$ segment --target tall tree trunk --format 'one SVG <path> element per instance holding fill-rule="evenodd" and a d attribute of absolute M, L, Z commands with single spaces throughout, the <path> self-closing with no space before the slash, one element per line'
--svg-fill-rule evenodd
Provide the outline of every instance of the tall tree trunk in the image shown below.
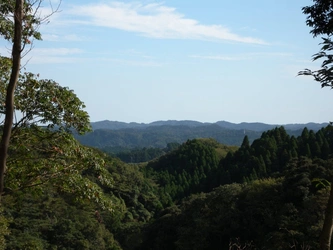
<path fill-rule="evenodd" d="M 5 120 L 0 145 L 0 201 L 3 194 L 4 188 L 4 176 L 6 168 L 6 163 L 13 122 L 14 112 L 14 91 L 18 80 L 20 69 L 22 46 L 22 25 L 24 16 L 23 15 L 23 8 L 24 0 L 16 0 L 15 4 L 14 19 L 14 35 L 12 51 L 12 69 L 10 79 L 8 85 L 6 94 L 5 109 Z"/>
<path fill-rule="evenodd" d="M 323 250 L 330 250 L 331 241 L 333 226 L 333 182 L 331 182 L 330 190 L 330 194 L 326 209 L 324 223 L 320 237 L 320 248 Z"/>

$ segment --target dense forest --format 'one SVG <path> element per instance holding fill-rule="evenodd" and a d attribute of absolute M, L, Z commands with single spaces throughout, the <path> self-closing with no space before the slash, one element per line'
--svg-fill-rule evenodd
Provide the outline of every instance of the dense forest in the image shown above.
<path fill-rule="evenodd" d="M 239 249 L 246 246 L 246 249 L 288 249 L 294 246 L 301 250 L 301 245 L 314 249 L 318 248 L 318 237 L 322 224 L 332 173 L 333 131 L 331 126 L 315 132 L 305 127 L 300 137 L 289 136 L 283 126 L 265 132 L 251 144 L 245 135 L 241 147 L 225 146 L 212 139 L 197 139 L 189 140 L 152 161 L 138 164 L 127 164 L 98 150 L 91 151 L 95 158 L 103 159 L 112 184 L 101 183 L 95 169 L 83 169 L 81 175 L 99 186 L 103 191 L 103 195 L 112 201 L 111 210 L 105 208 L 87 197 L 82 199 L 58 186 L 49 184 L 23 189 L 4 196 L 5 208 L 2 219 L 2 225 L 8 225 L 5 241 L 8 249 Z"/>
<path fill-rule="evenodd" d="M 188 139 L 203 138 L 214 138 L 221 143 L 228 145 L 240 145 L 244 136 L 244 130 L 234 130 L 223 128 L 216 124 L 199 126 L 194 127 L 173 125 L 173 126 L 164 125 L 158 126 L 151 126 L 144 129 L 133 128 L 119 129 L 115 130 L 107 129 L 98 129 L 84 135 L 76 137 L 81 143 L 88 146 L 97 147 L 101 149 L 108 148 L 108 150 L 113 149 L 117 149 L 118 147 L 127 148 L 144 148 L 142 147 L 165 148 L 170 143 L 182 143 Z M 262 132 L 256 131 L 247 131 L 246 133 L 251 140 L 259 138 Z M 293 131 L 296 133 L 300 133 L 300 131 Z"/>
<path fill-rule="evenodd" d="M 281 125 L 271 125 L 260 123 L 247 123 L 235 124 L 224 122 L 219 122 L 212 124 L 200 123 L 192 121 L 174 121 L 156 122 L 149 124 L 144 124 L 120 123 L 108 121 L 92 123 L 93 131 L 84 135 L 75 137 L 83 144 L 89 146 L 96 147 L 111 153 L 115 153 L 127 151 L 130 149 L 147 148 L 158 148 L 162 149 L 167 147 L 171 143 L 182 143 L 189 139 L 202 138 L 213 138 L 222 144 L 240 146 L 245 135 L 247 135 L 250 142 L 260 137 L 263 131 L 273 129 Z M 306 127 L 315 131 L 327 126 L 328 124 L 307 123 L 309 124 L 287 124 L 285 128 L 289 135 L 297 136 L 301 134 L 303 128 Z"/>
<path fill-rule="evenodd" d="M 252 249 L 330 249 L 333 215 L 333 125 L 315 131 L 306 127 L 298 134 L 290 133 L 282 126 L 267 130 L 254 137 L 239 130 L 237 139 L 242 134 L 241 142 L 229 141 L 222 143 L 205 132 L 204 125 L 195 127 L 176 126 L 180 142 L 172 137 L 168 126 L 161 126 L 165 131 L 164 137 L 158 141 L 153 128 L 147 128 L 138 133 L 131 128 L 126 128 L 132 135 L 130 149 L 121 144 L 124 137 L 121 130 L 117 131 L 120 144 L 103 144 L 104 151 L 94 147 L 107 140 L 108 135 L 98 130 L 93 131 L 84 104 L 73 91 L 52 80 L 39 78 L 39 74 L 27 73 L 20 63 L 24 50 L 34 39 L 41 40 L 38 27 L 47 20 L 35 14 L 43 1 L 3 0 L 0 5 L 0 36 L 13 45 L 11 58 L 0 56 L 0 130 L 2 134 L 0 144 L 0 249 L 47 249 L 154 250 L 158 249 L 179 250 L 227 249 L 231 250 Z M 331 40 L 333 3 L 325 0 L 317 0 L 315 5 L 303 8 L 303 13 L 308 14 L 307 25 L 313 28 L 313 35 L 329 35 L 323 41 L 321 52 L 314 56 L 314 60 L 325 58 L 320 71 L 305 70 L 299 74 L 312 76 L 324 86 L 332 86 L 332 55 L 325 53 L 332 50 L 333 44 Z M 97 135 L 90 146 L 85 145 L 77 140 L 77 135 L 88 133 Z M 234 133 L 216 124 L 209 124 L 218 137 Z M 147 146 L 143 142 L 143 137 L 148 140 Z"/>

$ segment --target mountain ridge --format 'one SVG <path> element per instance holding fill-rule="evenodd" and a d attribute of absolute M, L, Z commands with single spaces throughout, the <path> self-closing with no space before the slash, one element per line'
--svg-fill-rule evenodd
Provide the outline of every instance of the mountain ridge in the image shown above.
<path fill-rule="evenodd" d="M 222 144 L 227 145 L 240 146 L 246 134 L 250 142 L 260 137 L 263 132 L 283 126 L 289 135 L 299 136 L 306 126 L 309 130 L 317 131 L 329 124 L 327 123 L 317 123 L 295 124 L 275 125 L 256 122 L 250 123 L 245 122 L 237 124 L 224 121 L 213 123 L 205 123 L 188 120 L 178 121 L 174 120 L 164 121 L 158 121 L 147 124 L 134 122 L 130 123 L 115 121 L 109 121 L 105 120 L 100 122 L 92 123 L 93 131 L 83 136 L 77 136 L 77 139 L 84 145 L 101 148 L 130 148 L 147 148 L 151 147 L 158 148 L 165 148 L 168 143 L 182 143 L 189 139 L 202 138 L 213 138 Z"/>
<path fill-rule="evenodd" d="M 275 124 L 268 124 L 260 122 L 248 122 L 234 123 L 222 120 L 214 123 L 206 122 L 202 122 L 191 120 L 162 120 L 156 121 L 149 123 L 143 123 L 131 122 L 129 123 L 117 121 L 103 120 L 104 121 L 91 122 L 93 130 L 102 129 L 118 130 L 123 129 L 130 128 L 143 129 L 154 126 L 178 126 L 197 127 L 217 124 L 220 127 L 233 130 L 249 130 L 259 132 L 261 132 L 272 129 L 282 126 L 287 130 L 293 130 L 291 131 L 302 129 L 306 127 L 310 130 L 318 130 L 322 128 L 322 127 L 326 127 L 329 123 L 316 123 L 312 122 L 304 123 Z"/>

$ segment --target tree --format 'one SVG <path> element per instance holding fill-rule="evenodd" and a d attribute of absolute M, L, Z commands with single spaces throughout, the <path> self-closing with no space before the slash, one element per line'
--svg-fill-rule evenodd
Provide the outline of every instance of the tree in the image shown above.
<path fill-rule="evenodd" d="M 0 144 L 0 199 L 3 192 L 4 186 L 4 176 L 6 169 L 6 164 L 14 117 L 14 108 L 15 90 L 19 77 L 22 54 L 26 46 L 27 45 L 32 44 L 33 39 L 41 39 L 41 35 L 38 31 L 38 27 L 49 17 L 41 17 L 38 13 L 41 6 L 42 0 L 17 0 L 13 1 L 7 0 L 3 0 L 0 4 L 0 34 L 5 39 L 12 43 L 12 51 L 11 55 L 12 57 L 11 72 L 9 76 L 7 88 L 6 88 L 4 113 L 5 117 Z"/>
<path fill-rule="evenodd" d="M 321 47 L 320 51 L 312 56 L 313 61 L 322 60 L 321 69 L 315 70 L 306 69 L 297 73 L 300 75 L 309 75 L 314 77 L 314 80 L 320 83 L 322 87 L 329 87 L 333 88 L 333 54 L 329 53 L 333 50 L 333 42 L 331 38 L 333 31 L 333 2 L 328 0 L 312 0 L 316 3 L 312 6 L 307 6 L 302 8 L 304 14 L 308 15 L 306 24 L 313 29 L 309 32 L 315 37 L 319 35 L 324 35 L 327 37 L 322 37 L 323 42 L 321 43 L 322 47 Z"/>
<path fill-rule="evenodd" d="M 313 29 L 309 32 L 314 36 L 323 35 L 326 37 L 322 37 L 323 42 L 321 44 L 322 46 L 319 52 L 312 56 L 313 61 L 322 60 L 321 69 L 313 71 L 309 69 L 305 69 L 297 74 L 302 75 L 309 75 L 315 78 L 313 79 L 320 83 L 322 87 L 329 87 L 333 88 L 333 56 L 332 52 L 333 48 L 333 42 L 331 38 L 333 34 L 333 2 L 330 0 L 313 0 L 314 4 L 311 6 L 302 7 L 303 13 L 307 15 L 306 24 Z M 331 190 L 326 210 L 324 223 L 320 238 L 320 245 L 321 249 L 330 250 L 333 227 L 333 181 L 331 181 Z"/>
<path fill-rule="evenodd" d="M 111 177 L 104 167 L 105 162 L 94 150 L 84 147 L 78 143 L 70 132 L 74 130 L 81 134 L 90 130 L 89 115 L 83 110 L 86 105 L 77 97 L 73 91 L 51 80 L 40 79 L 29 71 L 20 75 L 15 89 L 14 112 L 18 114 L 20 118 L 13 121 L 11 132 L 11 142 L 8 148 L 11 157 L 7 159 L 6 174 L 6 181 L 2 195 L 10 194 L 31 187 L 35 187 L 51 183 L 68 192 L 87 198 L 95 200 L 103 206 L 111 207 L 107 199 L 103 199 L 103 192 L 98 186 L 82 175 L 83 171 L 89 171 L 91 175 L 95 175 L 98 181 L 103 185 L 111 186 Z M 0 57 L 0 65 L 6 65 L 0 68 L 0 76 L 5 79 L 10 74 L 11 62 L 10 58 Z M 0 118 L 6 111 L 3 104 L 8 83 L 0 81 Z"/>
<path fill-rule="evenodd" d="M 39 79 L 38 75 L 28 72 L 20 73 L 20 62 L 24 48 L 41 37 L 38 28 L 50 15 L 42 18 L 38 10 L 43 0 L 24 0 L 11 1 L 7 0 L 0 3 L 0 35 L 9 41 L 13 43 L 12 58 L 0 57 L 0 118 L 4 117 L 0 122 L 2 133 L 0 148 L 0 196 L 31 187 L 37 187 L 50 182 L 65 192 L 73 193 L 77 196 L 93 200 L 103 206 L 111 209 L 112 203 L 110 199 L 104 197 L 102 190 L 96 183 L 85 177 L 84 172 L 88 172 L 95 177 L 98 183 L 105 186 L 111 186 L 111 177 L 104 166 L 105 162 L 102 157 L 93 150 L 80 145 L 69 132 L 74 130 L 81 134 L 90 130 L 89 115 L 82 109 L 86 107 L 72 91 L 51 80 Z M 52 9 L 51 15 L 58 10 Z M 5 176 L 9 183 L 4 183 Z"/>
<path fill-rule="evenodd" d="M 241 143 L 241 148 L 245 149 L 249 149 L 250 147 L 250 145 L 249 140 L 247 135 L 246 135 L 243 140 L 242 145 Z"/>
<path fill-rule="evenodd" d="M 10 139 L 13 120 L 14 106 L 14 93 L 19 74 L 21 61 L 22 41 L 23 13 L 23 0 L 16 0 L 15 4 L 15 8 L 13 13 L 14 23 L 14 32 L 12 54 L 12 59 L 13 63 L 9 80 L 9 83 L 7 87 L 5 105 L 5 120 L 0 145 L 0 198 L 2 194 L 4 187 L 4 175 L 5 171 L 9 144 Z M 9 14 L 10 10 L 8 4 L 5 3 L 1 5 L 2 14 L 1 19 L 2 24 L 6 21 L 5 16 Z M 4 35 L 6 39 L 12 38 L 11 37 L 7 30 Z M 10 23 L 6 22 L 5 24 L 11 28 Z M 4 30 L 1 30 L 2 35 Z"/>
<path fill-rule="evenodd" d="M 0 248 L 4 247 L 4 235 L 10 233 L 7 229 L 8 220 L 3 216 L 3 207 L 7 208 L 10 201 L 13 197 L 12 193 L 28 195 L 40 194 L 49 195 L 47 187 L 51 186 L 55 192 L 70 193 L 67 197 L 76 198 L 83 204 L 88 199 L 109 210 L 119 206 L 124 207 L 121 200 L 115 197 L 111 192 L 107 194 L 102 191 L 111 189 L 111 175 L 106 167 L 107 161 L 102 154 L 93 149 L 82 146 L 73 136 L 70 132 L 74 130 L 81 134 L 90 130 L 89 115 L 83 110 L 85 106 L 72 91 L 51 80 L 39 79 L 39 76 L 28 72 L 22 73 L 21 68 L 21 58 L 30 50 L 25 48 L 32 44 L 33 40 L 41 38 L 38 28 L 48 18 L 40 16 L 39 10 L 43 0 L 1 0 L 0 5 L 0 36 L 13 44 L 11 58 L 0 57 L 0 129 L 1 133 L 0 144 L 0 200 Z M 63 225 L 68 225 L 66 218 Z"/>
<path fill-rule="evenodd" d="M 319 35 L 324 35 L 331 36 L 333 33 L 333 21 L 332 17 L 333 11 L 333 2 L 329 0 L 313 0 L 314 4 L 315 5 L 303 7 L 302 10 L 304 14 L 308 15 L 307 17 L 306 24 L 313 29 L 309 32 L 315 37 Z"/>

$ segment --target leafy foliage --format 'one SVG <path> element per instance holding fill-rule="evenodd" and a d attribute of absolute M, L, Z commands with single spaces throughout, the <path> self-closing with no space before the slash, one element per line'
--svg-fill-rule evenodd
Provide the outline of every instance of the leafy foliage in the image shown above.
<path fill-rule="evenodd" d="M 307 15 L 307 25 L 312 28 L 311 32 L 313 36 L 324 35 L 321 50 L 317 54 L 313 55 L 313 61 L 322 60 L 321 69 L 314 71 L 307 69 L 298 73 L 301 75 L 310 75 L 314 77 L 314 80 L 320 83 L 322 87 L 329 87 L 333 88 L 332 79 L 333 81 L 333 56 L 331 52 L 333 48 L 333 43 L 331 37 L 333 33 L 333 5 L 332 1 L 324 0 L 314 0 L 314 4 L 311 6 L 307 6 L 303 8 L 303 13 Z M 325 214 L 325 218 L 319 241 L 321 249 L 331 249 L 331 243 L 333 224 L 333 183 L 331 183 L 331 190 L 327 204 L 327 209 Z"/>
<path fill-rule="evenodd" d="M 228 249 L 233 242 L 237 242 L 241 245 L 272 249 L 286 249 L 293 245 L 318 248 L 317 239 L 321 230 L 327 197 L 328 189 L 327 185 L 318 185 L 318 183 L 325 183 L 332 178 L 332 164 L 330 157 L 333 148 L 331 127 L 316 132 L 305 128 L 300 137 L 289 136 L 284 129 L 280 127 L 263 133 L 261 137 L 250 144 L 245 136 L 241 147 L 237 151 L 228 153 L 226 157 L 221 159 L 219 165 L 206 176 L 204 188 L 217 188 L 213 191 L 206 194 L 193 195 L 180 201 L 178 207 L 167 208 L 154 223 L 145 229 L 145 240 L 142 245 L 142 249 L 155 249 L 161 246 L 168 246 L 167 249 Z M 183 184 L 179 180 L 177 173 L 187 169 L 185 162 L 177 165 L 172 161 L 161 160 L 169 156 L 165 155 L 160 160 L 147 165 L 147 169 L 152 168 L 162 176 L 169 172 L 170 179 L 162 183 L 160 177 L 156 179 L 165 192 L 172 182 L 174 190 L 183 190 Z M 190 160 L 199 159 L 204 156 L 203 150 L 191 155 L 190 149 L 188 153 Z M 237 191 L 231 201 L 228 195 L 220 190 Z M 199 143 L 195 140 L 185 143 L 189 145 Z M 162 201 L 166 201 L 165 195 L 171 193 L 163 192 Z M 226 210 L 219 210 L 217 206 L 222 206 Z M 198 191 L 194 189 L 190 189 L 192 194 Z M 173 155 L 180 152 L 174 150 Z M 235 182 L 242 184 L 227 184 Z M 214 200 L 215 195 L 220 198 Z M 174 173 L 172 179 L 170 173 Z"/>
<path fill-rule="evenodd" d="M 83 146 L 71 134 L 72 129 L 82 134 L 90 130 L 88 114 L 84 110 L 85 106 L 72 91 L 50 80 L 39 79 L 38 75 L 26 72 L 21 74 L 15 90 L 15 100 L 14 104 L 17 120 L 9 127 L 12 132 L 6 171 L 5 193 L 0 213 L 0 248 L 5 249 L 177 249 L 229 249 L 236 245 L 249 246 L 258 249 L 286 249 L 299 243 L 317 249 L 316 241 L 323 223 L 325 206 L 327 202 L 328 185 L 332 180 L 333 129 L 327 128 L 315 132 L 305 128 L 300 137 L 290 136 L 282 126 L 263 133 L 249 133 L 244 137 L 243 131 L 231 131 L 212 125 L 209 129 L 219 141 L 227 137 L 226 144 L 242 145 L 238 148 L 224 146 L 211 139 L 193 139 L 199 137 L 212 137 L 203 126 L 192 128 L 181 126 L 173 130 L 165 126 L 163 136 L 158 135 L 154 127 L 139 132 L 130 129 L 131 139 L 125 137 L 123 131 L 106 134 L 120 145 L 168 147 L 161 151 L 148 148 L 129 152 L 127 156 L 143 162 L 158 157 L 147 164 L 126 164 L 97 150 Z M 48 18 L 36 16 L 42 0 L 24 1 L 22 49 L 34 39 L 42 39 L 37 27 Z M 304 13 L 310 14 L 307 24 L 314 28 L 313 34 L 331 34 L 331 2 L 320 0 L 315 6 L 303 8 Z M 324 86 L 331 86 L 332 57 L 329 53 L 333 48 L 330 38 L 325 38 L 320 52 L 314 56 L 314 60 L 323 60 L 322 69 L 317 71 L 306 70 L 299 73 L 311 75 Z M 13 21 L 14 1 L 3 0 L 0 4 L 0 35 L 9 41 L 13 40 Z M 11 59 L 0 57 L 0 116 L 6 112 L 5 98 L 12 65 Z M 105 134 L 97 130 L 92 145 L 115 147 L 115 145 L 101 145 L 101 139 L 105 140 Z M 150 145 L 143 145 L 143 137 Z M 168 144 L 172 142 L 183 143 L 182 145 Z"/>
<path fill-rule="evenodd" d="M 151 148 L 153 147 L 148 148 L 144 147 L 145 148 L 137 148 L 131 149 L 120 147 L 106 147 L 102 149 L 102 150 L 112 156 L 118 157 L 120 159 L 124 162 L 129 163 L 136 163 L 147 162 L 163 155 L 168 151 L 168 148 L 163 149 L 157 148 Z"/>
<path fill-rule="evenodd" d="M 217 154 L 225 154 L 234 150 L 234 148 L 224 147 L 215 141 L 210 139 L 195 139 L 193 140 L 189 140 L 177 149 L 161 157 L 157 160 L 148 163 L 145 169 L 145 172 L 148 177 L 156 179 L 160 187 L 160 193 L 162 196 L 162 204 L 172 204 L 172 201 L 182 199 L 190 194 L 205 191 L 210 191 L 211 187 L 209 180 L 218 167 L 219 158 Z"/>
<path fill-rule="evenodd" d="M 325 34 L 329 36 L 333 34 L 333 3 L 329 0 L 313 0 L 314 4 L 311 6 L 302 7 L 303 13 L 307 15 L 307 19 L 306 24 L 313 29 L 310 32 L 314 37 Z"/>
<path fill-rule="evenodd" d="M 23 3 L 23 9 L 22 32 L 23 36 L 22 39 L 22 47 L 24 48 L 26 44 L 31 44 L 34 39 L 41 40 L 41 33 L 38 31 L 41 24 L 47 22 L 51 14 L 42 16 L 39 12 L 43 0 L 24 0 Z M 0 4 L 0 35 L 5 39 L 11 42 L 14 38 L 14 22 L 13 18 L 15 6 L 15 1 L 7 0 L 2 0 Z M 58 5 L 55 9 L 51 4 L 52 13 L 56 12 L 58 8 L 61 1 L 60 0 Z"/>
<path fill-rule="evenodd" d="M 282 127 L 263 133 L 261 137 L 250 144 L 246 137 L 238 149 L 225 147 L 210 139 L 201 139 L 189 140 L 176 149 L 147 164 L 127 164 L 100 151 L 83 147 L 68 134 L 32 126 L 20 130 L 12 145 L 18 145 L 20 140 L 35 155 L 29 160 L 13 154 L 19 160 L 12 166 L 32 162 L 26 167 L 34 174 L 33 162 L 37 165 L 35 177 L 46 169 L 47 160 L 39 165 L 36 157 L 48 159 L 51 165 L 56 165 L 62 161 L 68 161 L 68 165 L 82 164 L 74 186 L 68 183 L 72 175 L 64 170 L 59 172 L 63 177 L 52 179 L 40 186 L 19 189 L 12 193 L 7 186 L 5 218 L 9 224 L 10 235 L 6 237 L 9 249 L 22 248 L 44 249 L 54 247 L 74 250 L 76 245 L 84 249 L 229 249 L 231 245 L 250 246 L 255 249 L 287 249 L 292 245 L 304 245 L 315 249 L 319 247 L 316 242 L 322 225 L 328 190 L 326 183 L 332 179 L 332 162 L 330 158 L 333 147 L 333 132 L 329 127 L 316 132 L 305 128 L 299 137 L 289 136 Z M 98 188 L 103 196 L 112 201 L 113 211 L 103 210 L 94 203 L 94 194 L 89 198 L 90 193 L 85 193 L 80 179 L 92 187 Z M 33 177 L 22 169 L 10 168 L 8 175 L 19 176 L 20 170 L 24 176 Z M 26 154 L 23 147 L 11 151 L 22 155 Z M 107 175 L 111 183 L 99 177 Z M 58 151 L 52 151 L 52 145 L 59 147 Z M 59 136 L 58 141 L 51 134 Z M 40 137 L 32 137 L 40 132 Z M 42 135 L 50 135 L 42 140 Z M 60 150 L 67 151 L 63 156 Z M 76 152 L 75 147 L 81 148 Z"/>
<path fill-rule="evenodd" d="M 106 229 L 99 216 L 99 209 L 90 204 L 79 205 L 72 202 L 72 196 L 61 195 L 49 186 L 38 197 L 30 195 L 27 193 L 14 199 L 4 199 L 7 205 L 6 212 L 11 219 L 10 227 L 10 234 L 6 237 L 8 249 L 121 249 L 118 243 L 114 240 L 114 236 Z"/>
<path fill-rule="evenodd" d="M 324 209 L 323 203 L 327 190 L 309 194 L 306 201 L 300 206 L 285 200 L 283 189 L 283 179 L 267 179 L 244 185 L 236 184 L 224 185 L 207 194 L 194 195 L 186 199 L 176 208 L 166 209 L 162 216 L 146 229 L 146 241 L 142 244 L 142 249 L 156 249 L 162 246 L 167 246 L 167 249 L 229 249 L 230 243 L 238 239 L 242 245 L 251 245 L 258 249 L 287 249 L 296 242 L 318 249 L 315 238 L 318 237 Z"/>
<path fill-rule="evenodd" d="M 333 43 L 331 39 L 329 38 L 323 38 L 322 37 L 323 41 L 321 44 L 322 46 L 320 52 L 317 53 L 312 56 L 313 61 L 322 60 L 321 67 L 321 69 L 313 71 L 309 69 L 305 69 L 304 71 L 300 71 L 297 75 L 308 75 L 313 76 L 315 81 L 319 82 L 321 85 L 321 87 L 329 87 L 333 88 L 332 82 L 333 78 L 333 69 L 332 65 L 333 61 L 333 55 L 328 53 L 333 50 Z"/>
<path fill-rule="evenodd" d="M 87 197 L 94 200 L 103 206 L 111 209 L 111 202 L 106 199 L 101 189 L 82 175 L 83 171 L 92 170 L 99 176 L 99 181 L 104 185 L 111 185 L 111 179 L 104 167 L 105 161 L 94 154 L 93 150 L 87 148 L 80 145 L 69 132 L 73 129 L 80 133 L 84 133 L 90 130 L 89 116 L 83 109 L 84 105 L 72 90 L 63 87 L 51 80 L 40 80 L 34 74 L 26 72 L 20 76 L 15 92 L 15 111 L 20 118 L 14 123 L 9 151 L 10 156 L 7 163 L 5 192 L 10 193 L 30 187 L 51 183 L 71 193 L 76 193 L 78 197 Z M 4 97 L 6 96 L 7 80 L 11 66 L 11 60 L 1 56 L 1 73 L 3 80 L 0 84 L 0 113 L 5 113 Z M 41 128 L 42 123 L 48 127 Z"/>
<path fill-rule="evenodd" d="M 322 46 L 319 52 L 313 55 L 312 61 L 323 60 L 321 64 L 321 69 L 313 71 L 309 69 L 305 69 L 305 70 L 298 73 L 300 75 L 309 75 L 314 77 L 314 80 L 320 83 L 322 87 L 327 87 L 325 86 L 333 87 L 332 83 L 333 77 L 333 69 L 332 65 L 333 61 L 333 56 L 331 52 L 333 48 L 333 43 L 331 39 L 333 32 L 333 2 L 326 0 L 314 0 L 314 4 L 311 6 L 302 7 L 303 13 L 307 15 L 307 19 L 306 24 L 313 29 L 309 32 L 315 37 L 319 35 L 323 35 L 326 37 L 322 37 L 323 42 L 321 44 Z"/>
<path fill-rule="evenodd" d="M 20 76 L 15 92 L 15 102 L 14 104 L 17 117 L 21 117 L 14 123 L 14 130 L 19 127 L 27 127 L 33 124 L 38 125 L 44 124 L 51 128 L 66 129 L 64 130 L 74 129 L 81 134 L 90 131 L 89 117 L 86 111 L 83 110 L 85 107 L 84 103 L 77 97 L 73 91 L 61 86 L 57 83 L 51 80 L 39 80 L 37 76 L 31 73 L 27 72 Z M 5 110 L 5 105 L 4 107 L 7 85 L 8 81 L 6 80 L 9 76 L 9 70 L 11 66 L 11 60 L 4 57 L 0 57 L 1 71 L 2 80 L 0 83 L 0 114 L 4 114 Z"/>

